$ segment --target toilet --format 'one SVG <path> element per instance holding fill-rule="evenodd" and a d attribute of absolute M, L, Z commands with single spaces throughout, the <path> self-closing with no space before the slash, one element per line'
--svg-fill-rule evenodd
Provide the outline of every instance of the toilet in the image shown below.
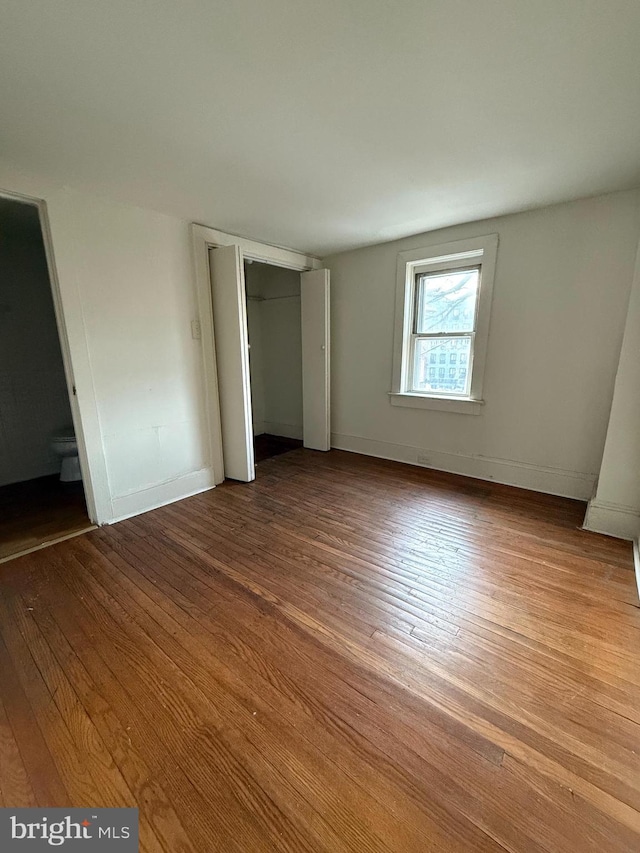
<path fill-rule="evenodd" d="M 69 426 L 53 434 L 51 441 L 51 447 L 54 452 L 62 458 L 60 481 L 65 482 L 69 482 L 80 481 L 82 478 L 79 461 L 77 443 L 73 427 Z"/>

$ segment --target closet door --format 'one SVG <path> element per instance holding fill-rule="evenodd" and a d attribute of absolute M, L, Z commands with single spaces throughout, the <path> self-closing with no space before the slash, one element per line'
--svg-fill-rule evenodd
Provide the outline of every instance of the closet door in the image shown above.
<path fill-rule="evenodd" d="M 303 443 L 306 448 L 326 451 L 330 449 L 330 385 L 329 270 L 322 269 L 301 273 L 302 364 L 303 370 Z"/>
<path fill-rule="evenodd" d="M 255 479 L 252 416 L 245 286 L 242 252 L 238 246 L 230 245 L 209 250 L 213 316 L 219 392 L 224 468 L 225 477 L 246 482 Z"/>

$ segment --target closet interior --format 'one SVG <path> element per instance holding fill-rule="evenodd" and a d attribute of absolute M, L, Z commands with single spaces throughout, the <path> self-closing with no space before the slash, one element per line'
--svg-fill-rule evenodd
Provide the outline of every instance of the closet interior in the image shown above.
<path fill-rule="evenodd" d="M 301 316 L 301 285 L 299 272 L 263 263 L 244 261 L 249 347 L 249 359 L 255 459 L 256 465 L 268 458 L 302 446 L 303 430 L 302 347 Z"/>

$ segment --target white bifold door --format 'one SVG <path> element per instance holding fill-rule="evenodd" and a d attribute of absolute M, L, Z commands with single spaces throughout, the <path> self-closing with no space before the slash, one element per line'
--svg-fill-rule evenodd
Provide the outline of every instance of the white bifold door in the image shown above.
<path fill-rule="evenodd" d="M 301 300 L 303 395 L 303 443 L 306 448 L 326 451 L 330 449 L 330 393 L 329 272 L 326 268 L 301 273 Z"/>
<path fill-rule="evenodd" d="M 211 287 L 225 477 L 247 482 L 255 478 L 248 333 L 243 254 L 238 245 L 210 249 Z M 321 269 L 301 273 L 301 311 L 303 402 L 303 443 L 306 448 L 326 451 L 330 449 L 330 389 L 329 378 L 330 356 L 329 329 L 329 270 Z"/>
<path fill-rule="evenodd" d="M 249 482 L 255 478 L 248 336 L 243 258 L 239 246 L 232 245 L 209 250 L 212 291 L 212 301 L 224 464 L 226 478 Z"/>

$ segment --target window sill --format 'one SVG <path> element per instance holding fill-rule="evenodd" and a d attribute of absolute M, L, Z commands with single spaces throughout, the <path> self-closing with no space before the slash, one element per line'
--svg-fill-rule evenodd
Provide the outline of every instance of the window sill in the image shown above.
<path fill-rule="evenodd" d="M 431 396 L 401 392 L 391 392 L 389 396 L 391 405 L 395 406 L 426 409 L 464 414 L 479 415 L 485 401 L 451 397 Z"/>

